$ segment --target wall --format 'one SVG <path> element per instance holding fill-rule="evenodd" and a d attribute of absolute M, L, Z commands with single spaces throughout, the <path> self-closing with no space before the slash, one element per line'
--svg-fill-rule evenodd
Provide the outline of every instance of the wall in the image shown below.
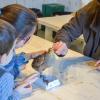
<path fill-rule="evenodd" d="M 75 11 L 82 7 L 82 6 L 86 4 L 91 0 L 0 0 L 0 8 L 4 7 L 5 6 L 10 4 L 17 3 L 21 4 L 27 7 L 34 8 L 32 7 L 37 8 L 41 9 L 43 3 L 60 3 L 65 5 L 67 11 Z"/>
<path fill-rule="evenodd" d="M 82 0 L 82 6 L 86 5 L 88 3 L 93 0 Z"/>
<path fill-rule="evenodd" d="M 79 9 L 80 7 L 81 9 L 82 4 L 81 0 L 58 0 L 60 4 L 61 3 L 64 4 L 67 11 L 75 11 Z"/>

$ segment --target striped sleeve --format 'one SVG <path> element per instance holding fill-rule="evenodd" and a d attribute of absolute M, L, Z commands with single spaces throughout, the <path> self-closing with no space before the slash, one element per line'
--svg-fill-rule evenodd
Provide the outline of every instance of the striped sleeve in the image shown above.
<path fill-rule="evenodd" d="M 2 77 L 1 75 L 0 82 L 0 100 L 20 100 L 20 94 L 18 92 L 14 91 L 13 87 L 14 89 L 14 80 L 13 76 L 9 73 L 5 73 Z"/>

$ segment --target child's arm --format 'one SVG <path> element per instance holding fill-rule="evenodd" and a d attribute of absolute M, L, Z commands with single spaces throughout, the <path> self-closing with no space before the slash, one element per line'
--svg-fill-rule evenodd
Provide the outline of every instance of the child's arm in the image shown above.
<path fill-rule="evenodd" d="M 16 90 L 20 92 L 18 93 L 20 93 L 22 98 L 25 97 L 30 96 L 33 90 L 32 88 L 32 84 L 38 79 L 38 74 L 33 74 L 31 75 L 22 81 L 15 89 Z"/>
<path fill-rule="evenodd" d="M 24 84 L 21 85 L 16 88 L 16 92 L 17 91 L 21 94 L 21 98 L 24 98 L 31 95 L 32 91 L 32 85 L 24 83 Z M 12 99 L 11 98 L 11 100 L 12 100 Z"/>
<path fill-rule="evenodd" d="M 33 59 L 37 57 L 46 53 L 46 51 L 44 50 L 39 51 L 30 53 L 27 53 L 25 54 L 28 60 Z"/>
<path fill-rule="evenodd" d="M 8 73 L 5 73 L 2 77 L 1 75 L 0 82 L 0 100 L 20 100 L 21 99 L 21 95 L 16 91 L 12 88 L 14 88 L 14 79 L 12 75 Z"/>
<path fill-rule="evenodd" d="M 32 84 L 38 79 L 39 75 L 38 73 L 34 73 L 30 75 L 19 81 L 17 81 L 16 87 L 20 86 L 25 83 L 30 84 Z"/>
<path fill-rule="evenodd" d="M 39 51 L 31 53 L 26 53 L 22 52 L 22 53 L 16 55 L 16 66 L 20 66 L 19 67 L 22 65 L 27 64 L 30 59 L 33 59 L 40 55 L 45 54 L 47 52 L 42 50 L 40 51 Z"/>
<path fill-rule="evenodd" d="M 37 79 L 35 78 L 34 80 L 34 76 L 32 76 L 22 84 L 19 86 L 15 88 L 14 85 L 14 79 L 12 75 L 8 73 L 5 73 L 0 79 L 0 100 L 21 100 L 21 98 L 27 96 L 25 95 L 30 95 L 32 92 L 32 88 L 31 84 Z"/>

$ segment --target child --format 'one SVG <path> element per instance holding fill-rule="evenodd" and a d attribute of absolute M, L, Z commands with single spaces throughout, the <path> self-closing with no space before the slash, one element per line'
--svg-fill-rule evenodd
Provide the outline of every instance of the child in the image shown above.
<path fill-rule="evenodd" d="M 24 87 L 28 85 L 28 83 L 25 83 L 20 86 L 19 85 L 16 89 L 14 86 L 14 76 L 7 71 L 4 66 L 5 66 L 12 60 L 14 52 L 14 50 L 16 43 L 16 32 L 13 26 L 9 24 L 9 23 L 5 21 L 0 19 L 0 100 L 20 100 L 21 96 L 21 93 L 23 93 L 23 91 L 27 91 L 27 93 L 33 92 L 32 91 L 31 87 L 27 88 Z M 30 83 L 32 82 L 31 80 Z"/>
<path fill-rule="evenodd" d="M 17 31 L 17 41 L 16 48 L 22 47 L 23 45 L 27 43 L 27 42 L 30 38 L 35 32 L 37 28 L 37 19 L 35 13 L 29 9 L 17 4 L 13 4 L 8 6 L 7 6 L 3 8 L 1 12 L 1 16 L 0 18 L 5 20 L 12 24 L 16 29 Z M 14 60 L 9 63 L 12 63 L 14 65 L 11 71 L 11 67 L 10 69 L 8 64 L 6 67 L 8 69 L 9 69 L 10 72 L 14 74 L 15 78 L 19 75 L 20 70 L 22 67 L 21 65 L 28 63 L 29 59 L 33 59 L 33 58 L 38 56 L 46 52 L 44 51 L 39 51 L 39 52 L 27 54 L 25 53 L 21 53 L 17 55 L 14 55 L 13 59 Z"/>

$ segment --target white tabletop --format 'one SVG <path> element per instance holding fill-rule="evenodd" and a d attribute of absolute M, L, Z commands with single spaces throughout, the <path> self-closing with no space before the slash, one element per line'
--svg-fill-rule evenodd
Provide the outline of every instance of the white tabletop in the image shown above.
<path fill-rule="evenodd" d="M 47 50 L 52 47 L 53 43 L 49 41 L 44 39 L 37 36 L 33 36 L 25 46 L 17 50 L 17 52 L 19 52 L 23 51 L 28 53 L 29 52 L 33 52 L 39 50 Z M 70 58 L 68 57 L 83 57 L 83 55 L 77 52 L 70 50 L 69 50 L 66 56 L 66 57 Z"/>
<path fill-rule="evenodd" d="M 59 15 L 52 17 L 48 17 L 38 18 L 38 22 L 39 24 L 47 26 L 52 28 L 56 31 L 60 29 L 64 24 L 68 23 L 70 19 L 75 15 L 73 14 L 69 14 L 71 15 L 65 15 L 57 16 Z"/>
<path fill-rule="evenodd" d="M 17 49 L 17 53 L 19 53 L 19 52 L 26 52 L 26 53 L 34 52 L 39 50 L 47 50 L 52 47 L 53 43 L 47 40 L 46 40 L 37 36 L 33 36 L 25 46 L 19 49 Z M 69 50 L 66 56 L 65 56 L 66 60 L 67 58 L 70 59 L 73 58 L 74 59 L 82 58 L 83 60 L 84 56 L 82 54 L 79 53 L 74 51 L 75 51 Z M 30 70 L 30 72 L 33 72 L 33 70 L 31 68 L 28 67 L 29 69 L 27 69 L 28 71 Z M 30 69 L 31 69 L 31 70 Z"/>
<path fill-rule="evenodd" d="M 47 29 L 47 31 L 49 27 L 49 31 L 48 31 L 44 33 L 46 34 L 50 34 L 53 32 L 50 32 L 52 30 L 53 31 L 57 31 L 62 28 L 63 25 L 67 23 L 71 20 L 71 18 L 75 16 L 75 13 L 67 15 L 60 15 L 59 17 L 59 15 L 51 17 L 48 17 L 38 18 L 38 22 L 41 26 L 42 25 L 46 26 Z M 82 35 L 79 37 L 83 40 L 84 40 Z M 48 38 L 46 39 L 49 40 Z M 46 36 L 48 37 L 48 35 Z M 51 36 L 52 36 L 52 35 L 51 34 Z M 48 32 L 49 32 L 49 33 L 48 33 Z"/>
<path fill-rule="evenodd" d="M 94 86 L 86 83 L 84 84 L 76 83 L 72 83 L 70 84 L 66 84 L 51 91 L 39 90 L 38 90 L 34 92 L 33 93 L 31 96 L 23 100 L 100 100 L 100 90 Z M 50 42 L 39 37 L 35 36 L 33 36 L 29 42 L 30 43 L 26 44 L 23 48 L 17 50 L 17 52 L 22 52 L 20 51 L 29 52 L 33 52 L 38 50 L 42 50 L 46 49 L 46 50 L 51 47 L 52 47 L 52 42 Z M 75 59 L 78 59 L 78 61 L 83 61 L 87 59 L 88 58 L 85 58 L 82 54 L 75 52 L 71 50 L 69 50 L 68 54 L 65 56 L 66 62 L 69 62 L 69 59 L 74 59 L 71 63 L 73 64 Z M 30 65 L 29 63 L 29 65 L 26 70 L 27 70 L 28 73 L 31 73 L 33 70 Z"/>

